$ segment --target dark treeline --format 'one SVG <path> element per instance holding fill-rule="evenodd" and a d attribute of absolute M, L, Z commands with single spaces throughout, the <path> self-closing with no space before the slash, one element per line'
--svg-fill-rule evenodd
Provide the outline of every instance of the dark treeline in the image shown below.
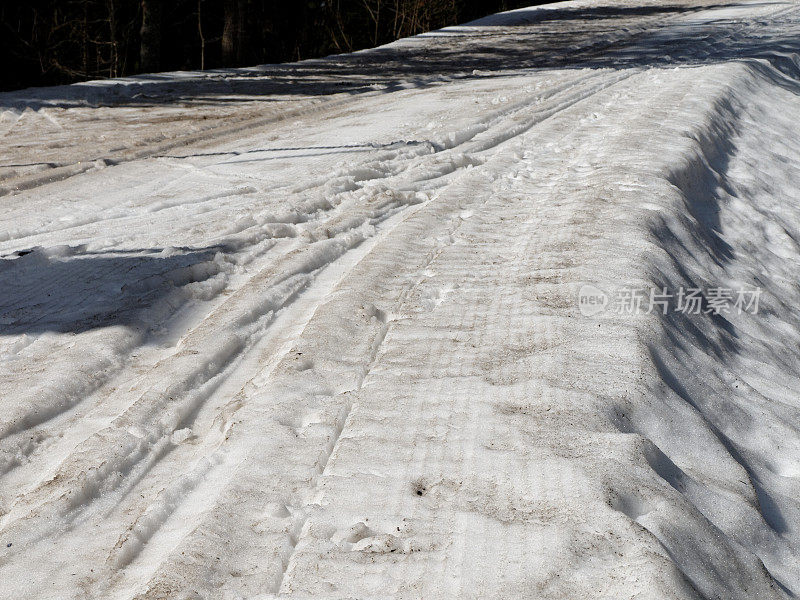
<path fill-rule="evenodd" d="M 0 0 L 0 45 L 4 65 L 0 88 L 6 90 L 165 70 L 198 69 L 292 61 L 370 47 L 424 31 L 466 21 L 498 11 L 536 3 L 530 0 L 154 0 Z"/>

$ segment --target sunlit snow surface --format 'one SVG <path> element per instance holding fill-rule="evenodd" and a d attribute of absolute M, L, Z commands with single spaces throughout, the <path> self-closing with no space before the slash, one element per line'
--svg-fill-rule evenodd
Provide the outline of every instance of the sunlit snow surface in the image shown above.
<path fill-rule="evenodd" d="M 779 599 L 800 592 L 800 6 L 789 2 L 673 2 L 566 3 L 516 11 L 355 54 L 288 65 L 202 73 L 176 73 L 0 95 L 0 597 L 17 599 L 142 598 L 296 598 Z M 588 286 L 612 297 L 615 290 L 760 289 L 759 310 L 713 313 L 707 296 L 700 312 L 581 310 L 578 293 Z"/>

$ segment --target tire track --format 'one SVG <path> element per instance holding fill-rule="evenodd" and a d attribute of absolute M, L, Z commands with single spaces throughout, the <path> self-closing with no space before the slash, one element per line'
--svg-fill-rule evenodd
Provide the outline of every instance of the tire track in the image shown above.
<path fill-rule="evenodd" d="M 461 145 L 467 145 L 468 152 L 470 142 L 481 134 L 491 130 L 491 124 L 498 125 L 504 122 L 504 119 L 518 119 L 521 111 L 532 109 L 535 114 L 545 113 L 540 118 L 546 118 L 565 106 L 569 106 L 596 93 L 602 86 L 593 86 L 587 90 L 577 91 L 573 89 L 579 84 L 572 82 L 558 87 L 549 97 L 553 97 L 554 107 L 542 106 L 540 101 L 524 102 L 520 105 L 501 111 L 496 115 L 489 118 L 490 125 L 480 127 L 480 131 L 463 139 L 460 145 L 455 145 L 440 151 L 442 153 L 462 152 Z M 375 205 L 368 205 L 368 213 L 360 215 L 350 204 L 337 205 L 338 212 L 345 214 L 343 226 L 336 227 L 331 220 L 315 228 L 319 231 L 324 231 L 323 235 L 311 233 L 313 239 L 323 239 L 334 233 L 343 232 L 368 220 L 378 218 L 373 215 L 375 209 Z M 425 178 L 401 171 L 393 176 L 385 177 L 386 183 L 384 187 L 390 189 L 398 187 L 397 180 L 402 177 L 417 182 L 425 181 Z M 504 141 L 507 136 L 494 137 L 488 133 L 488 141 L 478 141 L 480 151 L 488 151 Z M 390 196 L 388 208 L 393 209 L 404 205 L 404 200 L 399 204 Z M 426 169 L 427 165 L 412 165 L 406 169 Z M 591 82 L 597 77 L 591 74 L 587 79 Z M 582 84 L 586 83 L 580 76 L 577 81 Z M 566 101 L 561 99 L 561 95 L 567 95 Z M 539 120 L 533 119 L 534 126 Z M 118 371 L 125 365 L 119 365 Z M 354 194 L 347 192 L 345 196 Z"/>
<path fill-rule="evenodd" d="M 327 449 L 319 455 L 314 454 L 314 471 L 319 472 L 324 471 L 324 465 L 335 450 L 336 444 L 341 435 L 348 410 L 334 411 L 336 418 L 330 425 L 331 434 L 324 437 L 324 445 Z M 370 337 L 373 341 L 367 350 L 368 356 L 376 357 L 380 344 L 375 345 L 375 340 L 381 340 L 388 329 L 388 322 L 384 322 L 391 311 L 373 308 L 369 310 L 372 317 L 383 314 L 383 318 L 377 318 L 381 323 L 376 332 Z M 169 573 L 178 568 L 173 561 L 181 561 L 174 554 L 168 563 L 171 567 L 164 566 L 152 580 L 148 587 L 154 594 L 156 590 L 162 589 L 164 582 L 171 579 Z M 353 383 L 342 387 L 337 387 L 337 397 L 352 395 L 360 386 L 359 381 L 363 379 L 370 368 L 369 366 L 375 359 L 368 360 L 364 370 L 358 370 L 361 374 Z M 233 508 L 226 505 L 214 510 L 213 514 L 237 514 L 244 520 L 256 517 L 251 509 Z M 281 558 L 280 564 L 284 565 L 279 572 L 275 572 L 272 576 L 274 582 L 269 586 L 277 590 L 291 559 L 291 553 Z M 299 533 L 303 527 L 304 520 L 302 516 L 308 510 L 293 504 L 287 513 L 292 515 L 300 515 L 291 530 Z M 181 546 L 181 555 L 188 552 L 199 552 L 198 546 L 203 548 L 202 535 L 186 541 Z M 213 531 L 222 527 L 226 529 L 237 526 L 232 523 L 227 523 L 223 526 L 214 526 L 206 523 L 202 527 L 202 531 Z M 288 362 L 292 364 L 297 358 L 297 353 L 293 352 L 284 359 L 284 365 Z M 224 493 L 224 497 L 239 497 L 241 492 L 230 492 Z M 305 493 L 306 497 L 313 498 L 315 492 L 311 490 Z M 247 479 L 246 475 L 240 474 L 236 479 Z M 292 542 L 289 547 L 295 547 L 297 542 Z M 289 534 L 290 540 L 297 534 Z M 283 513 L 287 514 L 286 509 L 280 509 Z M 253 420 L 242 417 L 244 421 Z M 434 256 L 429 256 L 428 260 L 432 260 Z M 440 249 L 435 251 L 434 255 L 440 251 Z M 287 422 L 294 423 L 291 419 Z M 284 369 L 290 368 L 285 365 Z"/>

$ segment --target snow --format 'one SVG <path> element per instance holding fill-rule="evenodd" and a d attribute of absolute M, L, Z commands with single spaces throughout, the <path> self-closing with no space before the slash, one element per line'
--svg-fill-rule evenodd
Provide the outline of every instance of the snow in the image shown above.
<path fill-rule="evenodd" d="M 366 51 L 301 63 L 205 73 L 175 73 L 1 94 L 0 301 L 0 595 L 17 598 L 726 598 L 788 598 L 800 592 L 800 296 L 795 277 L 800 258 L 799 7 L 792 3 L 598 3 L 581 1 L 514 11 Z M 759 310 L 719 313 L 581 311 L 580 290 L 703 290 L 708 309 L 712 288 L 761 290 Z"/>

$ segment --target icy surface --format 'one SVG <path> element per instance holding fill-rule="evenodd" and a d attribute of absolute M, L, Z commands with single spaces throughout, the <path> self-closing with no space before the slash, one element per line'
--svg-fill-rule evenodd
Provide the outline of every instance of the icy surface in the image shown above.
<path fill-rule="evenodd" d="M 800 594 L 800 68 L 800 6 L 787 2 L 675 2 L 571 2 L 507 13 L 363 52 L 296 64 L 204 73 L 165 74 L 0 95 L 0 391 L 0 597 L 21 599 L 138 598 L 296 598 L 781 599 Z M 586 283 L 600 289 L 761 288 L 759 312 L 697 313 L 581 313 L 577 295 Z"/>

